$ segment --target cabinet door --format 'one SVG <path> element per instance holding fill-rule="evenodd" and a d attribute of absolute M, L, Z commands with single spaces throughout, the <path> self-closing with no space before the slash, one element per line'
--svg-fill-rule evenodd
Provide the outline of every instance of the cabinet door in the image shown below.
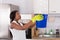
<path fill-rule="evenodd" d="M 60 13 L 60 0 L 49 0 L 49 13 Z"/>
<path fill-rule="evenodd" d="M 46 13 L 47 15 L 48 11 L 48 0 L 34 0 L 33 3 L 33 7 L 34 13 L 41 13 L 45 14 Z"/>

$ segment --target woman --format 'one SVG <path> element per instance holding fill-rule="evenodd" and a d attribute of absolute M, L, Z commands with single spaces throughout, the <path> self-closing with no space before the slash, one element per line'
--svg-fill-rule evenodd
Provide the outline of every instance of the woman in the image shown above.
<path fill-rule="evenodd" d="M 26 40 L 25 36 L 26 38 L 25 34 L 25 30 L 29 28 L 33 25 L 36 24 L 31 21 L 24 25 L 22 25 L 22 23 L 17 22 L 22 19 L 21 18 L 21 17 L 18 11 L 16 9 L 14 12 L 13 10 L 10 14 L 10 21 L 11 19 L 10 24 L 11 22 L 10 30 L 13 36 L 13 40 Z"/>

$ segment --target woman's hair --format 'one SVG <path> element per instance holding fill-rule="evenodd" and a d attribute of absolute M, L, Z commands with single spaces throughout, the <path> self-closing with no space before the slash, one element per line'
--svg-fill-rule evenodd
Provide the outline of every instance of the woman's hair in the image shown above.
<path fill-rule="evenodd" d="M 17 10 L 15 10 L 11 12 L 10 15 L 10 21 L 11 19 L 10 23 L 11 22 L 15 19 L 16 13 L 17 12 L 19 11 Z"/>

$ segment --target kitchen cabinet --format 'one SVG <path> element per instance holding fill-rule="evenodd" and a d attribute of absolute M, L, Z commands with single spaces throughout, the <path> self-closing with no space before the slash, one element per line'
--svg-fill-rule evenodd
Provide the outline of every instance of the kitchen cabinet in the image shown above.
<path fill-rule="evenodd" d="M 48 14 L 48 0 L 34 0 L 33 3 L 33 10 L 35 14 L 38 13 L 44 14 Z"/>
<path fill-rule="evenodd" d="M 56 14 L 54 13 L 59 14 L 60 12 L 60 7 L 59 3 L 60 5 L 60 0 L 49 0 L 49 13 L 51 13 Z"/>

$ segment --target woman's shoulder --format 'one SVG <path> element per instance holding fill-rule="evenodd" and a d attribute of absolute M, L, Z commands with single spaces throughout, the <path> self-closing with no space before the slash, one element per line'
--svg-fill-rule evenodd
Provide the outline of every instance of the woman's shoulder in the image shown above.
<path fill-rule="evenodd" d="M 19 24 L 14 20 L 10 23 L 13 24 L 14 23 L 15 24 Z"/>
<path fill-rule="evenodd" d="M 10 28 L 12 28 L 13 30 L 13 28 L 17 23 L 14 19 L 10 24 Z"/>
<path fill-rule="evenodd" d="M 12 20 L 12 23 L 16 23 L 15 19 L 13 22 Z"/>

